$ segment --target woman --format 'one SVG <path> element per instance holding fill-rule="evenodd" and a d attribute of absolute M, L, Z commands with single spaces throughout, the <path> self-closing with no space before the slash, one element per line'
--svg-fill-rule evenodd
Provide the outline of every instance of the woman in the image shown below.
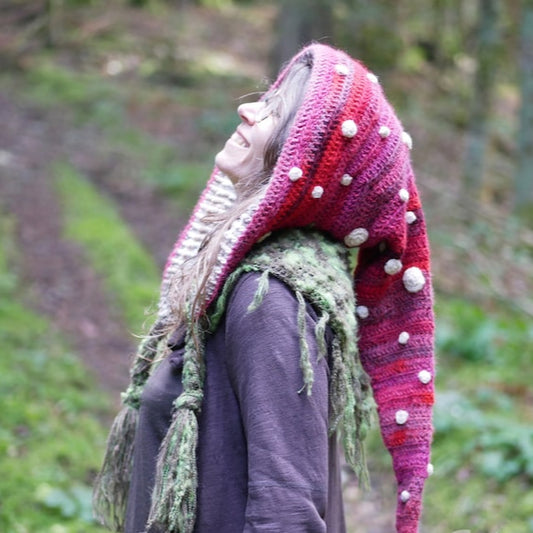
<path fill-rule="evenodd" d="M 397 532 L 418 532 L 423 485 L 432 468 L 429 461 L 433 396 L 433 314 L 426 229 L 409 158 L 411 141 L 384 96 L 376 76 L 341 51 L 316 43 L 299 52 L 260 101 L 239 106 L 240 125 L 215 158 L 216 167 L 190 219 L 169 257 L 163 279 L 158 319 L 140 348 L 133 368 L 131 384 L 124 396 L 125 405 L 112 428 L 105 460 L 95 491 L 95 512 L 110 527 L 128 532 L 341 532 L 345 531 L 336 443 L 341 440 L 346 459 L 364 483 L 366 474 L 362 443 L 372 409 L 370 382 L 384 440 L 391 454 L 398 483 Z M 351 267 L 350 250 L 358 249 L 356 271 Z"/>

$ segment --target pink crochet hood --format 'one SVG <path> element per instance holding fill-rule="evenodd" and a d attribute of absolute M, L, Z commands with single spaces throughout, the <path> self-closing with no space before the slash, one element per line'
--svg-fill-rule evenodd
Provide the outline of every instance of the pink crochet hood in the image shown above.
<path fill-rule="evenodd" d="M 359 248 L 354 280 L 359 326 L 359 351 L 362 364 L 371 378 L 383 439 L 392 456 L 397 482 L 397 532 L 417 533 L 424 481 L 431 472 L 430 447 L 432 436 L 431 418 L 434 390 L 433 332 L 434 328 L 429 253 L 425 222 L 410 160 L 411 138 L 405 131 L 385 97 L 377 77 L 343 52 L 325 45 L 313 44 L 302 50 L 281 73 L 272 88 L 279 86 L 292 64 L 312 55 L 312 68 L 306 91 L 265 193 L 260 201 L 236 221 L 227 235 L 209 284 L 210 302 L 215 299 L 224 282 L 254 244 L 266 234 L 277 229 L 312 225 L 352 248 Z M 193 213 L 168 259 L 163 280 L 160 316 L 168 314 L 168 304 L 165 298 L 171 275 L 186 259 L 195 255 L 203 238 L 210 229 L 201 220 L 206 214 L 227 209 L 235 200 L 233 184 L 215 168 Z"/>

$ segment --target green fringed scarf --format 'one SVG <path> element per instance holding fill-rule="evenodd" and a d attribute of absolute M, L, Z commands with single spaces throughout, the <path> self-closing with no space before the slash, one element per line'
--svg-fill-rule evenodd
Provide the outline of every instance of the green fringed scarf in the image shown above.
<path fill-rule="evenodd" d="M 346 247 L 314 231 L 293 229 L 277 233 L 256 245 L 241 264 L 227 279 L 217 299 L 206 315 L 188 327 L 185 340 L 183 376 L 183 393 L 175 400 L 173 421 L 160 448 L 148 526 L 156 524 L 169 533 L 193 533 L 196 514 L 198 416 L 202 406 L 205 369 L 203 355 L 205 339 L 215 331 L 225 311 L 228 299 L 239 277 L 245 272 L 262 272 L 254 298 L 247 310 L 257 309 L 268 290 L 269 277 L 274 276 L 292 288 L 298 301 L 298 321 L 300 341 L 300 365 L 302 369 L 302 391 L 311 396 L 314 377 L 307 343 L 306 320 L 306 302 L 312 304 L 320 317 L 314 330 L 320 357 L 328 356 L 325 335 L 328 324 L 333 334 L 330 357 L 329 426 L 330 435 L 337 431 L 342 440 L 346 459 L 363 485 L 368 481 L 363 444 L 369 426 L 374 404 L 371 397 L 369 380 L 359 362 L 356 340 L 355 300 Z M 110 529 L 120 532 L 123 528 L 132 463 L 134 439 L 141 393 L 155 361 L 166 355 L 168 334 L 163 332 L 162 322 L 157 322 L 140 347 L 132 369 L 130 386 L 123 395 L 124 407 L 117 417 L 110 432 L 104 464 L 96 482 L 93 501 L 96 516 Z"/>

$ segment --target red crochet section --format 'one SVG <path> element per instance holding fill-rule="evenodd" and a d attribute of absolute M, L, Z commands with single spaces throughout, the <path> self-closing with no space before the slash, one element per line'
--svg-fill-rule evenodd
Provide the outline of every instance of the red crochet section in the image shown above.
<path fill-rule="evenodd" d="M 255 242 L 269 232 L 280 228 L 314 226 L 350 246 L 359 246 L 358 264 L 353 276 L 359 309 L 359 348 L 361 360 L 372 381 L 384 441 L 391 454 L 398 484 L 397 532 L 416 533 L 422 506 L 422 492 L 428 469 L 432 436 L 432 405 L 434 400 L 433 319 L 429 248 L 425 222 L 410 160 L 411 140 L 386 98 L 378 81 L 364 66 L 340 51 L 321 44 L 314 44 L 302 50 L 283 71 L 272 87 L 277 87 L 294 64 L 312 56 L 312 69 L 306 92 L 276 166 L 264 198 L 241 232 L 231 236 L 229 256 L 214 281 L 211 301 L 215 298 L 228 275 L 234 270 Z M 301 176 L 294 180 L 289 177 L 293 168 L 301 169 Z M 187 236 L 187 227 L 176 247 L 184 246 Z"/>

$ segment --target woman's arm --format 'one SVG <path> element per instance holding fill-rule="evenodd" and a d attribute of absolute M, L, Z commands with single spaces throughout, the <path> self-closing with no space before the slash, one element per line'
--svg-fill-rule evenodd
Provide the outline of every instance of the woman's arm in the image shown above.
<path fill-rule="evenodd" d="M 259 308 L 249 313 L 247 309 L 257 288 L 258 274 L 248 274 L 243 276 L 234 289 L 227 308 L 226 331 L 228 369 L 239 404 L 247 442 L 248 464 L 248 499 L 244 533 L 260 532 L 322 533 L 326 531 L 324 518 L 327 500 L 328 474 L 328 369 L 326 360 L 317 361 L 317 348 L 314 336 L 314 313 L 309 305 L 306 317 L 306 335 L 315 377 L 310 397 L 303 388 L 303 377 L 300 365 L 300 334 L 297 322 L 298 303 L 294 293 L 280 281 L 271 276 L 269 290 Z"/>

